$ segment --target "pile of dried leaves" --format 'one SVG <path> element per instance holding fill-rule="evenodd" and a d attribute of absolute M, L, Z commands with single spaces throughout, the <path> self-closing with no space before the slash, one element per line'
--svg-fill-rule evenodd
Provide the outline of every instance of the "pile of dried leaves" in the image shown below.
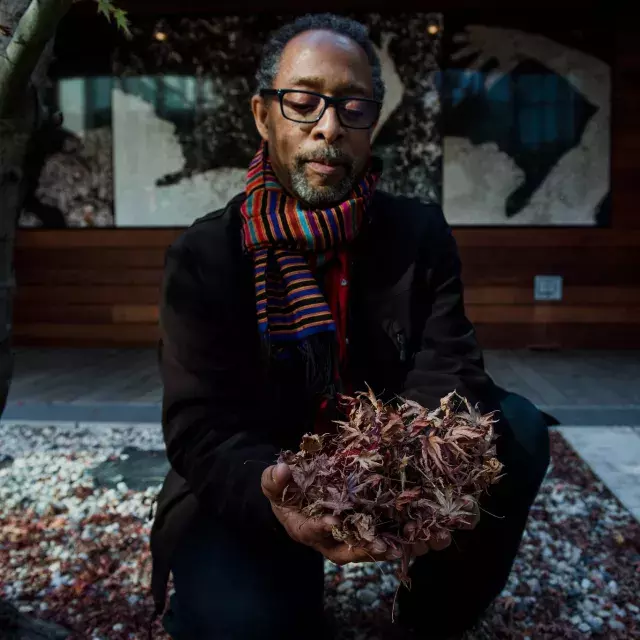
<path fill-rule="evenodd" d="M 467 400 L 454 392 L 442 399 L 440 407 L 433 412 L 412 401 L 405 401 L 396 408 L 384 404 L 370 391 L 342 398 L 349 421 L 338 423 L 338 435 L 304 435 L 300 452 L 283 451 L 278 461 L 290 465 L 293 481 L 284 492 L 283 500 L 309 516 L 332 515 L 340 517 L 341 525 L 333 528 L 334 537 L 352 547 L 365 546 L 376 538 L 383 540 L 389 548 L 403 551 L 403 560 L 400 578 L 406 583 L 412 543 L 437 539 L 445 533 L 463 527 L 475 517 L 477 501 L 484 492 L 501 477 L 502 464 L 498 461 L 494 444 L 494 414 L 480 415 Z"/>

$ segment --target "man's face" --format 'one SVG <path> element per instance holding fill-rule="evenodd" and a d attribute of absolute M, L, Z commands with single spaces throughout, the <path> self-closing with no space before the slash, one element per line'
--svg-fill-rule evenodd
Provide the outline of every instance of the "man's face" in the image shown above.
<path fill-rule="evenodd" d="M 329 106 L 318 123 L 302 124 L 290 121 L 282 115 L 278 98 L 254 96 L 252 106 L 257 127 L 264 140 L 268 142 L 270 161 L 284 188 L 301 200 L 314 207 L 326 206 L 343 200 L 363 174 L 371 153 L 371 129 L 351 129 L 342 126 L 335 108 Z M 293 89 L 311 91 L 334 97 L 372 98 L 373 86 L 371 68 L 364 51 L 352 40 L 329 31 L 308 31 L 297 36 L 288 43 L 283 52 L 274 85 L 274 89 Z"/>

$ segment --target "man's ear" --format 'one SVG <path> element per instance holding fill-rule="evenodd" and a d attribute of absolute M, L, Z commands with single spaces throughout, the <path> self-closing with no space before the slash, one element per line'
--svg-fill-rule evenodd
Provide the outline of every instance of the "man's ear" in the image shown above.
<path fill-rule="evenodd" d="M 260 96 L 254 95 L 251 100 L 252 111 L 257 129 L 260 135 L 264 141 L 268 141 L 268 108 L 264 99 Z"/>

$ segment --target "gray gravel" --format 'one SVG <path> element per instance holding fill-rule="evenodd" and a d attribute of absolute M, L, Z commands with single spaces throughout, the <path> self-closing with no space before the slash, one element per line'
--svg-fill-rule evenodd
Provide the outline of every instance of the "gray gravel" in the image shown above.
<path fill-rule="evenodd" d="M 15 602 L 22 611 L 53 620 L 77 631 L 77 638 L 119 640 L 144 637 L 151 604 L 148 594 L 149 576 L 149 511 L 160 484 L 133 491 L 122 477 L 107 487 L 96 483 L 95 470 L 110 464 L 114 469 L 125 460 L 124 448 L 163 449 L 160 427 L 99 425 L 79 432 L 70 427 L 0 426 L 0 516 L 0 596 Z M 534 508 L 512 573 L 506 587 L 476 630 L 467 634 L 467 640 L 503 638 L 640 638 L 640 610 L 638 606 L 640 559 L 640 529 L 631 516 L 597 480 L 556 434 L 554 438 L 554 462 Z M 338 625 L 340 640 L 400 637 L 390 621 L 392 604 L 398 583 L 391 563 L 351 565 L 341 568 L 325 563 L 326 608 Z M 167 638 L 157 629 L 154 638 Z"/>

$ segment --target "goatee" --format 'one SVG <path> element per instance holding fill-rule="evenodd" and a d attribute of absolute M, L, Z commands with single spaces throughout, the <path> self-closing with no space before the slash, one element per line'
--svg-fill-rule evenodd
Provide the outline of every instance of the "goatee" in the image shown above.
<path fill-rule="evenodd" d="M 322 208 L 336 204 L 344 200 L 352 190 L 357 178 L 355 166 L 353 160 L 334 147 L 325 147 L 312 153 L 297 156 L 290 176 L 292 190 L 297 198 L 313 208 Z M 345 170 L 345 176 L 335 184 L 317 187 L 310 184 L 307 177 L 305 168 L 307 163 L 312 161 L 330 164 L 341 164 Z"/>

